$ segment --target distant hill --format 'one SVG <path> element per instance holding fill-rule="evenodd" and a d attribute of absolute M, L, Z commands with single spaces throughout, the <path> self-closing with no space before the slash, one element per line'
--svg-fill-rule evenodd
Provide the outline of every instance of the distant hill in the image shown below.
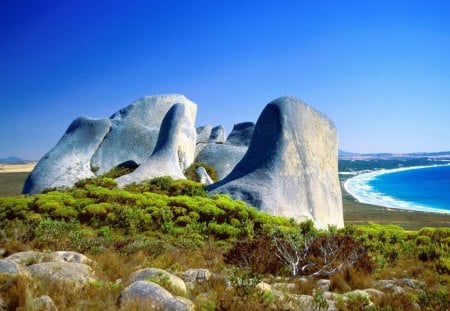
<path fill-rule="evenodd" d="M 349 152 L 341 150 L 338 150 L 338 156 L 341 157 L 350 157 L 361 156 L 361 154 Z"/>
<path fill-rule="evenodd" d="M 31 161 L 25 160 L 23 159 L 18 157 L 12 156 L 10 157 L 4 158 L 0 158 L 0 163 L 3 164 L 18 164 L 30 162 Z"/>

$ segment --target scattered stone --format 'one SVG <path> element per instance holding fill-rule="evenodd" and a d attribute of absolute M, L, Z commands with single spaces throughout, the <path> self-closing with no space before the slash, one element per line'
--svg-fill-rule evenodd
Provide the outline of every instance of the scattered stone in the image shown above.
<path fill-rule="evenodd" d="M 185 281 L 183 282 L 196 284 L 199 283 L 204 283 L 208 281 L 211 277 L 211 272 L 207 269 L 190 269 L 188 270 L 187 270 L 181 274 L 181 279 Z"/>
<path fill-rule="evenodd" d="M 270 284 L 263 282 L 261 282 L 257 284 L 255 288 L 261 292 L 272 292 L 272 288 Z"/>
<path fill-rule="evenodd" d="M 364 289 L 364 290 L 369 296 L 371 300 L 375 299 L 376 300 L 381 299 L 384 295 L 385 294 L 381 291 L 376 289 L 370 288 L 368 289 Z"/>
<path fill-rule="evenodd" d="M 226 137 L 225 130 L 223 126 L 220 125 L 215 127 L 211 130 L 211 134 L 208 141 L 209 144 L 213 144 L 213 143 L 217 144 L 221 144 L 225 143 L 226 139 Z"/>
<path fill-rule="evenodd" d="M 0 257 L 3 257 L 5 255 L 6 251 L 4 248 L 0 248 Z"/>
<path fill-rule="evenodd" d="M 169 110 L 173 105 L 179 103 L 185 105 L 196 105 L 182 95 L 171 94 L 167 95 L 147 96 L 136 101 L 112 115 L 110 119 L 112 125 L 110 131 L 92 157 L 92 167 L 96 169 L 96 174 L 100 175 L 125 162 L 132 161 L 139 165 L 145 162 L 153 152 L 156 145 L 159 134 L 162 121 Z"/>
<path fill-rule="evenodd" d="M 317 284 L 318 287 L 324 291 L 328 291 L 330 290 L 331 282 L 329 279 L 319 279 L 316 284 Z"/>
<path fill-rule="evenodd" d="M 209 184 L 215 183 L 214 182 L 209 175 L 204 167 L 201 166 L 196 169 L 196 173 L 199 178 L 200 182 L 201 183 L 207 185 L 211 185 Z"/>
<path fill-rule="evenodd" d="M 107 119 L 93 119 L 85 117 L 81 117 L 72 122 L 72 123 L 54 148 L 47 153 L 37 164 L 24 183 L 23 194 L 35 194 L 41 192 L 47 188 L 70 187 L 74 185 L 77 181 L 95 176 L 91 169 L 91 159 L 97 149 L 110 129 L 112 123 Z"/>
<path fill-rule="evenodd" d="M 185 299 L 181 300 L 175 297 L 169 292 L 158 284 L 148 281 L 137 281 L 134 282 L 122 291 L 119 297 L 119 303 L 122 308 L 132 305 L 132 306 L 141 310 L 155 310 L 180 311 L 193 310 L 192 305 L 185 302 Z"/>
<path fill-rule="evenodd" d="M 338 150 L 336 129 L 332 122 L 324 115 L 294 97 L 282 97 L 273 101 L 266 106 L 257 121 L 249 148 L 243 158 L 224 179 L 206 188 L 211 193 L 225 193 L 236 199 L 242 200 L 263 211 L 275 215 L 279 215 L 299 220 L 312 219 L 318 228 L 327 228 L 329 224 L 344 227 L 343 218 L 342 199 L 337 170 L 337 160 Z"/>
<path fill-rule="evenodd" d="M 187 292 L 186 285 L 182 279 L 162 269 L 156 268 L 147 268 L 136 271 L 132 274 L 129 279 L 129 284 L 138 281 L 151 281 L 160 285 L 168 290 L 173 293 L 178 293 L 185 296 Z"/>
<path fill-rule="evenodd" d="M 58 309 L 54 302 L 50 297 L 46 295 L 43 295 L 33 300 L 35 304 L 35 309 L 33 310 L 44 311 L 58 311 Z"/>
<path fill-rule="evenodd" d="M 409 289 L 425 287 L 424 286 L 427 284 L 423 281 L 422 281 L 410 278 L 402 278 L 398 280 L 398 285 L 402 286 L 403 287 L 408 287 Z"/>
<path fill-rule="evenodd" d="M 170 108 L 162 122 L 156 146 L 152 155 L 134 171 L 131 173 L 120 177 L 116 180 L 119 186 L 123 186 L 135 182 L 139 183 L 146 179 L 164 176 L 169 176 L 175 179 L 185 179 L 184 170 L 193 163 L 195 154 L 195 137 L 196 135 L 194 126 L 196 113 L 196 104 L 179 104 L 177 103 Z"/>
<path fill-rule="evenodd" d="M 255 123 L 251 122 L 245 122 L 241 123 L 235 124 L 231 132 L 227 138 L 226 143 L 230 145 L 239 146 L 243 146 L 248 147 L 250 143 L 253 133 L 255 127 Z"/>
<path fill-rule="evenodd" d="M 32 276 L 38 279 L 55 282 L 68 283 L 85 284 L 94 280 L 93 274 L 91 268 L 87 265 L 78 263 L 62 262 L 43 262 L 41 263 L 35 264 L 28 267 L 27 266 L 28 270 Z"/>
<path fill-rule="evenodd" d="M 60 259 L 56 261 L 63 261 L 68 262 L 85 264 L 89 265 L 92 261 L 86 256 L 80 253 L 72 251 L 57 251 L 52 253 L 53 254 L 55 258 Z"/>

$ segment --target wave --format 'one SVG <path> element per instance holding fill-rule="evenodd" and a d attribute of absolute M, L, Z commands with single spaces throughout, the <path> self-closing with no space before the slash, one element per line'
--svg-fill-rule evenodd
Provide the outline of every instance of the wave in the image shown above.
<path fill-rule="evenodd" d="M 400 200 L 375 190 L 369 183 L 372 180 L 381 175 L 389 174 L 403 171 L 428 168 L 442 166 L 450 166 L 450 164 L 444 164 L 442 165 L 422 166 L 406 167 L 386 170 L 388 169 L 379 170 L 360 174 L 345 181 L 344 186 L 345 190 L 355 198 L 358 202 L 363 203 L 398 209 L 420 211 L 450 214 L 449 210 L 435 208 L 419 204 L 413 202 Z"/>

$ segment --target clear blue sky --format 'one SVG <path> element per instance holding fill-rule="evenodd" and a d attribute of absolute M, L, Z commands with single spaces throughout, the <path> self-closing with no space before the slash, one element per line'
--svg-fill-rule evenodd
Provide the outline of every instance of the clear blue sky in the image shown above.
<path fill-rule="evenodd" d="M 38 0 L 0 2 L 0 157 L 14 155 L 29 159 L 38 159 L 56 144 L 72 120 L 79 116 L 106 117 L 143 95 L 171 93 L 182 93 L 198 104 L 197 124 L 223 124 L 229 132 L 234 123 L 256 120 L 263 107 L 271 100 L 282 95 L 295 95 L 330 117 L 338 128 L 341 149 L 356 152 L 402 152 L 450 150 L 450 1 L 397 1 L 393 0 L 321 1 L 192 1 Z"/>

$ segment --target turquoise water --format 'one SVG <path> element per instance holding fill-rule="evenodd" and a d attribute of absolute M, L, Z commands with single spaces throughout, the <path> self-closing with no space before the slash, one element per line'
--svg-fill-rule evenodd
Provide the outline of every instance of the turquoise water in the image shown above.
<path fill-rule="evenodd" d="M 450 165 L 443 166 L 419 167 L 380 171 L 363 174 L 347 180 L 345 187 L 358 201 L 365 203 L 379 205 L 394 208 L 398 208 L 446 213 L 450 213 Z"/>

